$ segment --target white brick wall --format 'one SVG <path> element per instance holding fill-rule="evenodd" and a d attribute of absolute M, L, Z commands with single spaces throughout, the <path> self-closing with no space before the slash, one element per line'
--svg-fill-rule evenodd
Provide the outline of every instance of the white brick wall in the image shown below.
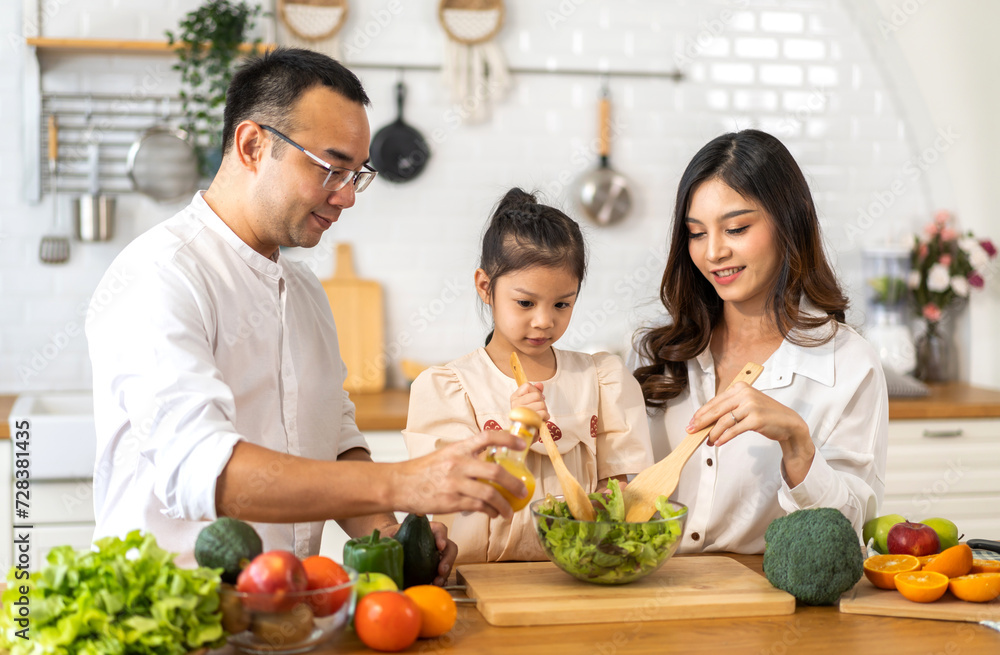
<path fill-rule="evenodd" d="M 507 23 L 498 40 L 511 66 L 626 70 L 670 70 L 681 60 L 685 80 L 611 77 L 614 119 L 622 127 L 612 147 L 612 166 L 629 176 L 636 191 L 636 211 L 624 222 L 608 229 L 585 225 L 591 249 L 590 273 L 563 347 L 621 349 L 630 328 L 656 312 L 655 297 L 676 185 L 684 166 L 699 147 L 722 132 L 754 126 L 779 134 L 802 165 L 815 193 L 829 250 L 855 300 L 854 321 L 863 319 L 859 245 L 916 228 L 934 205 L 921 182 L 904 176 L 905 188 L 877 222 L 852 241 L 845 227 L 891 185 L 914 155 L 908 141 L 911 130 L 850 16 L 838 0 L 691 2 L 683 0 L 507 0 Z M 515 75 L 515 88 L 484 125 L 459 125 L 438 73 L 410 71 L 403 77 L 409 88 L 406 118 L 429 139 L 434 154 L 423 176 L 405 186 L 376 181 L 313 251 L 285 253 L 308 260 L 321 278 L 331 274 L 333 242 L 353 242 L 359 275 L 383 283 L 387 305 L 387 343 L 391 357 L 443 363 L 480 345 L 486 331 L 471 284 L 482 229 L 494 202 L 512 184 L 541 190 L 547 200 L 574 213 L 570 183 L 595 166 L 596 106 L 601 81 L 595 76 Z M 112 258 L 130 239 L 177 210 L 130 194 L 119 199 L 116 239 L 111 244 L 73 244 L 70 263 L 47 267 L 37 261 L 38 240 L 52 229 L 52 197 L 33 207 L 23 201 L 20 130 L 0 143 L 0 295 L 0 392 L 45 388 L 88 388 L 91 380 L 79 308 Z M 389 0 L 354 0 L 341 40 L 349 61 L 392 65 L 440 62 L 445 38 L 436 20 L 436 0 L 405 0 L 397 16 L 388 12 Z M 113 0 L 65 2 L 41 25 L 44 36 L 157 38 L 198 1 L 179 0 L 151 9 Z M 177 82 L 166 57 L 92 56 L 77 58 L 46 55 L 42 63 L 45 90 L 131 94 L 153 70 L 158 94 L 173 91 Z M 374 101 L 370 114 L 373 132 L 394 119 L 396 70 L 357 69 Z M 5 40 L 0 89 L 19 89 L 24 51 Z M 21 0 L 1 0 L 3 31 L 19 33 Z M 21 103 L 3 102 L 0 111 L 5 125 L 21 125 Z"/>

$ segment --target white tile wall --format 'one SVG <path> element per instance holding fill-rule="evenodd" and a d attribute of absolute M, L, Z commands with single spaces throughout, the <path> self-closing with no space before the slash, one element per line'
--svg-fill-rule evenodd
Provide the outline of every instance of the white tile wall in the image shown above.
<path fill-rule="evenodd" d="M 612 228 L 585 226 L 591 249 L 590 274 L 563 347 L 622 349 L 629 329 L 657 313 L 655 298 L 676 185 L 685 164 L 700 146 L 722 132 L 756 126 L 779 135 L 803 165 L 817 200 L 829 249 L 861 310 L 860 245 L 911 229 L 934 205 L 923 184 L 902 175 L 911 152 L 905 119 L 842 0 L 744 0 L 701 2 L 686 0 L 507 0 L 507 23 L 498 40 L 511 67 L 668 71 L 680 61 L 685 80 L 611 77 L 616 133 L 611 163 L 632 180 L 637 206 L 628 220 Z M 353 242 L 359 275 L 379 280 L 385 288 L 389 355 L 441 363 L 479 346 L 486 331 L 471 284 L 482 229 L 493 204 L 511 184 L 542 190 L 545 199 L 574 213 L 571 183 L 595 166 L 596 104 L 600 87 L 599 76 L 515 75 L 515 86 L 484 125 L 462 125 L 437 72 L 407 72 L 407 121 L 422 129 L 434 152 L 425 174 L 406 186 L 377 182 L 312 251 L 285 254 L 308 260 L 321 278 L 331 274 L 333 242 Z M 45 388 L 88 388 L 90 375 L 80 309 L 110 260 L 133 237 L 178 210 L 131 195 L 119 198 L 117 236 L 111 244 L 74 244 L 70 262 L 59 267 L 38 264 L 38 240 L 52 229 L 53 198 L 33 207 L 23 200 L 21 131 L 15 130 L 0 145 L 0 392 Z M 340 41 L 347 62 L 387 64 L 388 70 L 357 69 L 374 101 L 370 114 L 373 131 L 393 120 L 396 64 L 440 64 L 445 38 L 436 21 L 436 0 L 354 0 Z M 173 0 L 155 8 L 112 0 L 52 2 L 40 28 L 45 36 L 158 38 L 198 1 Z M 176 78 L 166 57 L 44 56 L 44 89 L 129 94 L 152 83 L 157 94 L 175 90 Z M 856 233 L 860 213 L 901 176 L 906 186 L 880 220 Z M 26 51 L 5 38 L 0 88 L 19 90 Z M 4 30 L 18 32 L 22 0 L 1 0 Z M 8 126 L 21 124 L 21 103 L 2 102 L 0 116 Z"/>

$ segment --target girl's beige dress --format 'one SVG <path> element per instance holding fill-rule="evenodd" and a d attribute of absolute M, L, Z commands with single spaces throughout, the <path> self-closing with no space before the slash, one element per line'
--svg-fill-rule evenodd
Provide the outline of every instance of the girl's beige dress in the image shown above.
<path fill-rule="evenodd" d="M 544 382 L 543 391 L 550 416 L 549 429 L 570 472 L 589 493 L 597 489 L 598 481 L 617 475 L 635 474 L 652 464 L 648 425 L 640 387 L 619 357 L 606 353 L 588 354 L 554 349 L 557 365 L 556 375 Z M 483 429 L 506 430 L 509 426 L 510 397 L 517 387 L 515 381 L 498 370 L 483 347 L 446 365 L 427 369 L 412 383 L 405 439 L 411 459 L 480 433 Z M 458 563 L 513 560 L 534 561 L 547 560 L 536 535 L 530 511 L 526 506 L 510 520 L 500 517 L 493 519 L 482 513 L 459 514 L 434 517 L 450 526 L 449 536 L 459 546 Z M 537 481 L 533 500 L 563 493 L 541 442 L 531 446 L 525 462 Z"/>

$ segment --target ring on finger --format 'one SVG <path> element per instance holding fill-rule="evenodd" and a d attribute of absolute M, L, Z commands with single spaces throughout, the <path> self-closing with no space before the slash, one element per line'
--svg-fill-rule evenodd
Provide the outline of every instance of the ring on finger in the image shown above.
<path fill-rule="evenodd" d="M 730 414 L 734 421 L 734 425 L 738 423 L 739 423 L 740 419 L 737 418 L 734 413 L 734 410 L 731 410 Z"/>

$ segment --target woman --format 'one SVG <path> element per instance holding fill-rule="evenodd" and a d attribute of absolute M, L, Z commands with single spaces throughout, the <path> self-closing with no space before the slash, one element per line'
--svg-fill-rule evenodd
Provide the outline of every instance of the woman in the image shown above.
<path fill-rule="evenodd" d="M 799 509 L 830 506 L 843 512 L 859 533 L 865 520 L 875 516 L 883 494 L 888 422 L 886 384 L 876 352 L 844 321 L 848 302 L 824 254 L 816 213 L 804 175 L 786 148 L 776 138 L 754 129 L 717 137 L 698 152 L 685 171 L 678 188 L 670 250 L 659 293 L 672 322 L 644 331 L 637 348 L 645 364 L 636 370 L 651 417 L 654 458 L 659 461 L 691 433 L 716 424 L 684 470 L 674 499 L 690 507 L 681 550 L 762 553 L 765 530 L 772 519 Z M 752 387 L 742 383 L 725 388 L 748 360 L 764 365 L 764 372 Z"/>

